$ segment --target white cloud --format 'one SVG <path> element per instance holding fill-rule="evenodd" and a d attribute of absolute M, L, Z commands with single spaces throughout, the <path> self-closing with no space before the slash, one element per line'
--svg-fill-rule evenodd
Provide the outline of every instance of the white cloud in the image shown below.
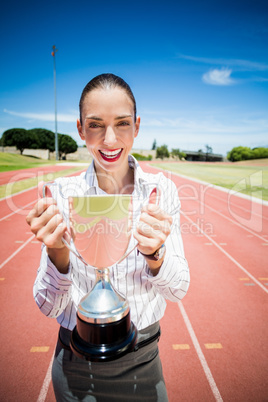
<path fill-rule="evenodd" d="M 212 146 L 214 152 L 224 154 L 235 146 L 241 145 L 250 147 L 259 146 L 267 146 L 268 119 L 262 116 L 262 114 L 252 115 L 232 111 L 225 108 L 221 110 L 216 109 L 207 111 L 188 111 L 182 110 L 171 116 L 169 111 L 165 113 L 161 110 L 157 114 L 162 116 L 157 119 L 156 124 L 148 124 L 155 122 L 150 119 L 150 113 L 146 113 L 141 123 L 141 127 L 139 135 L 135 141 L 135 148 L 151 149 L 154 139 L 156 139 L 158 145 L 167 144 L 170 150 L 173 148 L 179 148 L 185 150 L 193 150 L 204 149 L 206 143 Z M 148 119 L 145 124 L 143 124 L 147 117 Z"/>
<path fill-rule="evenodd" d="M 193 118 L 181 118 L 167 119 L 169 118 L 162 119 L 162 125 L 152 126 L 142 124 L 142 129 L 144 126 L 146 131 L 152 130 L 154 132 L 162 133 L 163 127 L 169 132 L 169 135 L 183 135 L 187 136 L 192 134 L 197 135 L 221 135 L 224 137 L 225 135 L 252 136 L 253 134 L 258 135 L 266 135 L 268 128 L 268 119 L 248 119 L 240 118 L 232 119 L 227 122 L 225 115 L 219 116 L 203 118 L 197 116 Z"/>
<path fill-rule="evenodd" d="M 207 84 L 213 85 L 226 86 L 234 84 L 235 82 L 230 76 L 232 72 L 232 70 L 227 68 L 224 68 L 220 69 L 214 69 L 209 71 L 202 76 L 202 80 Z"/>
<path fill-rule="evenodd" d="M 183 59 L 192 61 L 205 64 L 218 65 L 225 65 L 232 66 L 236 68 L 240 68 L 244 69 L 248 71 L 267 71 L 268 69 L 268 64 L 253 61 L 240 59 L 231 59 L 217 58 L 213 58 L 197 57 L 180 54 L 179 57 Z"/>
<path fill-rule="evenodd" d="M 260 77 L 254 77 L 253 80 L 254 81 L 263 83 L 261 82 L 268 82 L 268 78 Z"/>
<path fill-rule="evenodd" d="M 164 124 L 164 122 L 160 120 L 156 119 L 151 119 L 149 120 L 145 119 L 141 121 L 143 126 L 147 126 L 162 127 Z"/>
<path fill-rule="evenodd" d="M 51 113 L 42 113 L 24 112 L 20 112 L 12 111 L 5 109 L 4 108 L 4 112 L 11 115 L 27 119 L 42 121 L 50 122 L 54 122 L 55 120 L 55 114 Z M 59 122 L 70 123 L 76 122 L 76 120 L 78 116 L 78 114 L 57 114 L 57 121 Z"/>

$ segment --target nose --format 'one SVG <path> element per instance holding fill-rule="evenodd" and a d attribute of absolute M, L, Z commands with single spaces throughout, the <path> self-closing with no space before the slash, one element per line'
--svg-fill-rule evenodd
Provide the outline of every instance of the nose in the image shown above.
<path fill-rule="evenodd" d="M 105 145 L 110 146 L 114 145 L 116 142 L 116 136 L 114 131 L 112 127 L 108 126 L 110 127 L 107 127 L 105 134 L 104 143 Z"/>

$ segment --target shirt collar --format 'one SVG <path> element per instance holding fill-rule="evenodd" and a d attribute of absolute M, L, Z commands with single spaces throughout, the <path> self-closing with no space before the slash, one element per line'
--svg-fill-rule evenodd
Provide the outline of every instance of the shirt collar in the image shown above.
<path fill-rule="evenodd" d="M 98 194 L 105 193 L 99 188 L 98 181 L 95 169 L 94 161 L 92 161 L 86 172 L 85 177 L 86 182 L 89 187 L 86 193 L 87 194 Z M 130 168 L 134 169 L 134 186 L 137 191 L 142 190 L 143 185 L 146 180 L 145 178 L 145 174 L 141 168 L 138 162 L 132 155 L 128 155 L 128 163 Z"/>

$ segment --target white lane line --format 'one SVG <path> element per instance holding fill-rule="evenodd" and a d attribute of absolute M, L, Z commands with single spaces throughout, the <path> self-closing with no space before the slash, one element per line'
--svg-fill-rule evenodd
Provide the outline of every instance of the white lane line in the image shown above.
<path fill-rule="evenodd" d="M 49 387 L 51 380 L 51 373 L 54 356 L 55 355 L 53 355 L 48 368 L 43 384 L 38 397 L 37 402 L 45 402 L 47 395 Z"/>
<path fill-rule="evenodd" d="M 181 211 L 181 214 L 189 221 L 195 226 L 198 228 L 201 233 L 205 236 L 221 251 L 236 265 L 244 272 L 261 288 L 267 293 L 268 293 L 268 289 L 264 287 L 262 283 L 260 282 L 251 274 L 237 261 L 225 250 L 208 235 L 192 220 L 188 217 Z"/>
<path fill-rule="evenodd" d="M 36 199 L 35 201 L 31 201 L 31 202 L 25 205 L 21 208 L 19 208 L 16 210 L 5 216 L 1 218 L 0 219 L 0 223 L 3 219 L 4 220 L 17 213 L 22 210 L 26 208 L 30 205 L 36 202 Z"/>
<path fill-rule="evenodd" d="M 17 192 L 13 194 L 11 194 L 5 197 L 0 198 L 0 202 L 3 201 L 4 201 L 13 197 L 17 197 L 15 196 L 20 195 L 26 192 L 37 188 L 37 185 L 35 185 L 19 192 Z M 63 175 L 62 177 L 66 177 L 77 176 L 81 173 L 87 169 L 82 169 L 81 171 L 79 170 L 73 173 L 67 175 Z M 50 173 L 45 173 L 46 175 L 50 174 L 53 174 L 53 172 L 48 172 Z M 64 171 L 63 169 L 62 171 Z M 54 173 L 56 173 L 55 171 Z M 36 177 L 35 175 L 34 177 Z M 13 181 L 12 183 L 14 183 Z"/>
<path fill-rule="evenodd" d="M 0 199 L 0 203 L 2 201 L 4 201 L 8 199 L 24 193 L 31 190 L 35 189 L 38 186 L 34 186 L 32 187 L 31 187 L 27 189 L 21 191 L 14 194 L 9 195 L 5 197 L 3 197 Z"/>
<path fill-rule="evenodd" d="M 211 389 L 216 401 L 221 402 L 219 401 L 223 401 L 212 374 L 201 348 L 197 338 L 190 321 L 181 301 L 179 301 L 178 304 L 181 313 L 188 331 L 199 359 Z"/>
<path fill-rule="evenodd" d="M 252 234 L 252 235 L 257 237 L 264 241 L 268 242 L 268 239 L 267 239 L 253 231 L 236 221 L 231 218 L 228 217 L 212 207 L 198 200 L 196 201 L 198 202 L 206 208 L 207 208 L 226 219 L 232 223 L 247 231 Z"/>
<path fill-rule="evenodd" d="M 1 269 L 15 256 L 30 242 L 35 238 L 35 235 L 33 235 L 21 246 L 12 254 L 2 263 L 1 262 L 0 269 Z"/>
<path fill-rule="evenodd" d="M 229 194 L 231 190 L 227 188 L 212 184 L 208 182 L 188 176 L 174 172 L 175 171 L 165 169 L 158 167 L 153 166 L 153 164 L 147 163 L 146 164 L 147 166 L 156 170 L 159 170 L 163 172 L 170 173 L 173 175 L 198 183 L 203 184 L 219 191 L 228 193 Z M 257 203 L 266 206 L 268 206 L 268 201 L 252 196 L 237 192 L 235 192 L 234 196 L 248 200 L 248 201 Z"/>
<path fill-rule="evenodd" d="M 252 231 L 245 226 L 230 218 L 213 208 L 208 205 L 197 199 L 196 201 L 207 208 L 211 209 L 211 210 L 220 215 L 224 218 L 237 225 L 241 228 L 245 230 L 264 241 L 268 241 L 264 237 L 257 234 L 256 232 Z M 221 191 L 228 192 L 229 194 L 230 190 L 222 187 L 216 186 L 212 184 L 196 179 L 190 177 L 175 173 L 171 171 L 159 168 L 154 167 L 150 165 L 152 167 L 163 172 L 166 172 L 176 176 L 188 179 L 198 183 L 204 184 L 211 188 L 215 188 Z M 254 202 L 258 204 L 267 205 L 268 205 L 268 201 L 261 200 L 253 197 L 247 196 L 246 198 L 252 202 Z M 235 196 L 245 198 L 243 194 L 235 193 Z M 184 190 L 183 193 L 187 195 Z M 260 216 L 262 215 L 257 214 Z"/>
<path fill-rule="evenodd" d="M 268 239 L 265 239 L 263 236 L 259 235 L 238 222 L 228 217 L 210 206 L 209 206 L 205 204 L 200 201 L 198 201 L 206 207 L 204 208 L 208 208 L 219 215 L 236 225 L 252 234 L 252 235 L 257 237 L 260 238 L 260 239 L 268 242 Z"/>
<path fill-rule="evenodd" d="M 229 202 L 229 205 L 233 206 L 246 212 L 248 212 L 255 216 L 260 217 L 265 220 L 268 220 L 268 217 L 266 217 L 263 215 L 257 213 L 247 208 L 245 208 L 237 204 L 235 204 L 231 202 Z M 208 193 L 205 194 L 207 195 L 221 201 L 223 201 L 223 199 L 219 197 L 214 194 Z M 228 202 L 228 201 L 229 200 L 225 201 Z"/>

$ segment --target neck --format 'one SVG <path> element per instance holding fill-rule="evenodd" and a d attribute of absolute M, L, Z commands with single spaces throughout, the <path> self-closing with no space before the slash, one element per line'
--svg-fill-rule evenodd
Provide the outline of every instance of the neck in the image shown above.
<path fill-rule="evenodd" d="M 109 194 L 131 194 L 134 189 L 134 170 L 130 168 L 128 164 L 125 169 L 121 167 L 120 171 L 112 172 L 108 172 L 102 169 L 95 164 L 95 169 L 98 180 L 98 184 L 100 188 L 104 191 Z"/>

